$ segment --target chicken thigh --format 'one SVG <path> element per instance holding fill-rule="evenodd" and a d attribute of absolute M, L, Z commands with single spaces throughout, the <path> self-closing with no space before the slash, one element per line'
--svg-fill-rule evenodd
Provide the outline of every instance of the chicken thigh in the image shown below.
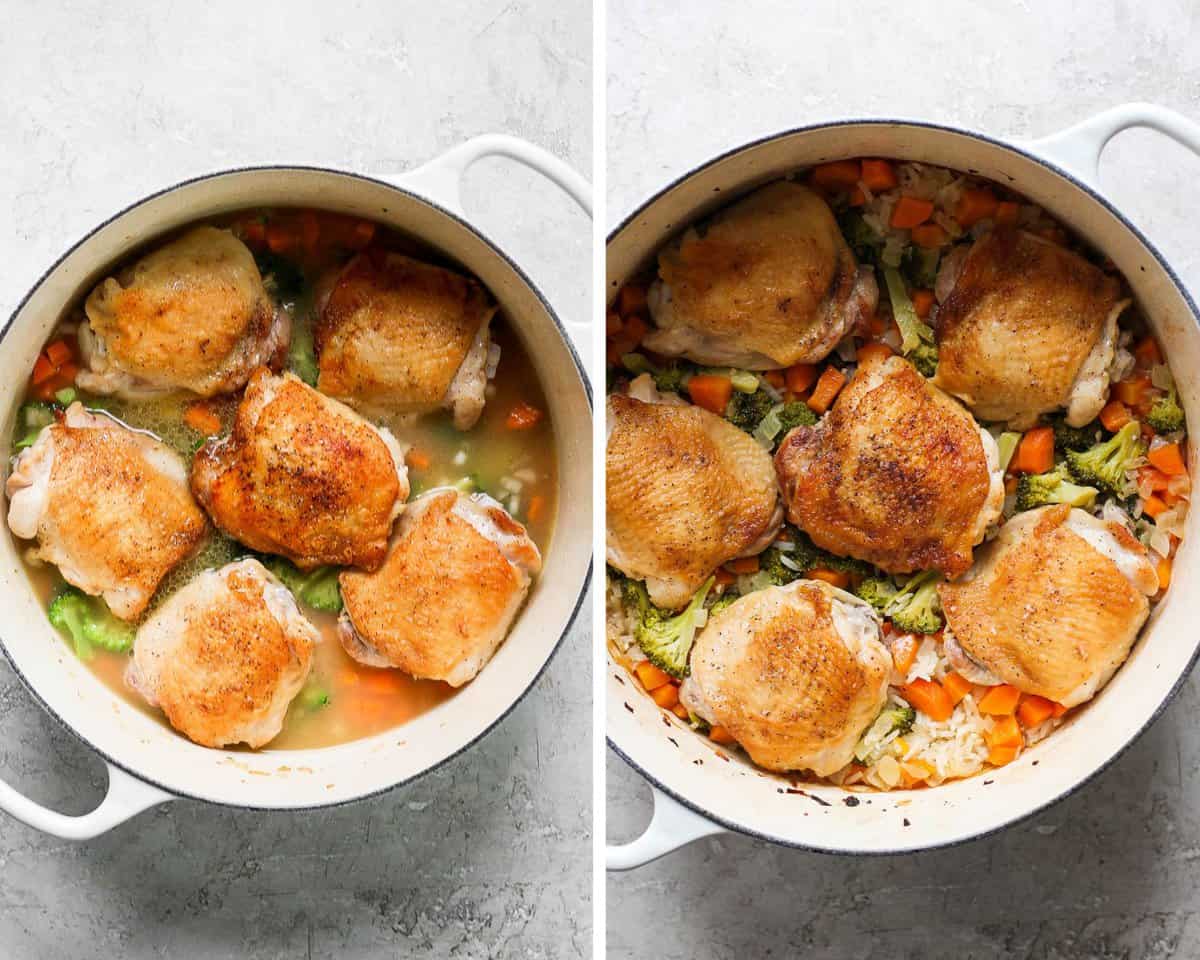
<path fill-rule="evenodd" d="M 456 428 L 467 430 L 477 421 L 484 407 L 490 339 L 489 323 L 497 308 L 483 288 L 471 278 L 399 254 L 373 250 L 355 257 L 341 272 L 319 304 L 319 319 L 314 333 L 319 364 L 319 389 L 358 408 L 421 412 L 444 408 L 451 410 Z"/>
<path fill-rule="evenodd" d="M 153 706 L 161 707 L 173 727 L 203 747 L 219 747 L 244 742 L 254 749 L 263 745 L 279 734 L 289 704 L 303 686 L 310 671 L 314 645 L 321 639 L 318 630 L 303 617 L 289 590 L 278 581 L 255 559 L 244 559 L 217 569 L 206 569 L 175 593 L 138 629 L 125 680 Z"/>
<path fill-rule="evenodd" d="M 865 362 L 839 396 L 830 412 L 816 426 L 795 428 L 781 443 L 775 462 L 791 522 L 805 530 L 816 545 L 834 553 L 863 559 L 890 573 L 935 569 L 953 577 L 970 567 L 973 549 L 1000 514 L 1005 494 L 996 443 L 959 404 L 926 381 L 907 361 L 895 356 Z"/>
<path fill-rule="evenodd" d="M 649 309 L 657 327 L 645 340 L 646 347 L 664 355 L 682 355 L 702 363 L 765 369 L 821 361 L 859 320 L 871 316 L 879 295 L 873 271 L 859 268 L 825 200 L 806 187 L 792 181 L 778 181 L 757 190 L 719 213 L 705 226 L 688 230 L 659 254 L 659 278 L 648 293 Z"/>
<path fill-rule="evenodd" d="M 892 661 L 880 638 L 880 624 L 870 605 L 819 580 L 800 580 L 783 587 L 773 587 L 751 593 L 712 617 L 695 641 L 690 660 L 690 675 L 681 683 L 680 700 L 693 713 L 728 730 L 757 764 L 773 771 L 811 770 L 818 776 L 829 776 L 851 761 L 855 745 L 886 703 Z"/>
<path fill-rule="evenodd" d="M 239 390 L 257 366 L 282 362 L 290 336 L 290 318 L 270 301 L 252 254 L 230 231 L 202 225 L 143 257 L 131 267 L 101 282 L 85 301 L 86 323 L 80 327 L 80 345 L 87 367 L 76 378 L 80 387 L 98 393 L 138 397 L 182 388 L 204 396 Z"/>
<path fill-rule="evenodd" d="M 761 552 L 775 538 L 783 519 L 770 455 L 749 435 L 718 416 L 696 406 L 646 402 L 616 394 L 608 398 L 608 437 L 606 455 L 607 561 L 631 578 L 644 580 L 652 601 L 662 608 L 683 606 L 719 565 L 736 557 Z"/>
<path fill-rule="evenodd" d="M 262 367 L 252 377 L 239 406 L 230 436 L 211 440 L 194 455 L 190 488 L 220 529 L 255 550 L 284 555 L 300 568 L 349 564 L 375 569 L 383 562 L 393 521 L 403 509 L 409 490 L 402 449 L 388 430 L 373 426 L 344 405 L 319 393 L 290 373 L 278 377 Z"/>
<path fill-rule="evenodd" d="M 457 688 L 474 678 L 500 645 L 529 590 L 531 578 L 541 570 L 541 555 L 523 528 L 495 501 L 482 493 L 469 496 L 451 488 L 428 491 L 411 503 L 401 520 L 383 566 L 375 574 L 348 570 L 339 576 L 345 610 L 338 627 L 343 646 L 353 658 L 374 667 L 396 667 L 415 677 L 441 680 Z"/>
<path fill-rule="evenodd" d="M 1147 597 L 1158 591 L 1158 577 L 1145 549 L 1122 524 L 1102 520 L 1066 505 L 1053 505 L 1019 514 L 1003 526 L 998 537 L 981 550 L 974 568 L 958 582 L 940 585 L 940 596 L 948 627 L 961 651 L 1001 681 L 1070 707 L 1090 699 L 1106 683 L 1128 655 L 1149 610 Z"/>
<path fill-rule="evenodd" d="M 978 239 L 966 254 L 948 258 L 937 284 L 943 300 L 935 319 L 939 358 L 935 384 L 961 399 L 981 420 L 1006 422 L 1020 431 L 1034 425 L 1039 415 L 1065 406 L 1069 425 L 1082 426 L 1095 418 L 1106 402 L 1110 368 L 1114 360 L 1118 317 L 1130 301 L 1120 298 L 1120 283 L 1067 249 L 1024 231 L 996 230 Z"/>
<path fill-rule="evenodd" d="M 101 596 L 114 615 L 129 621 L 141 615 L 162 578 L 201 547 L 208 531 L 206 519 L 188 491 L 186 467 L 171 449 L 147 433 L 135 431 L 108 416 L 86 411 L 79 402 L 69 406 L 62 420 L 44 428 L 33 445 L 20 454 L 5 487 L 9 500 L 8 524 L 17 537 L 36 540 L 35 558 L 56 565 L 65 580 L 88 594 Z"/>

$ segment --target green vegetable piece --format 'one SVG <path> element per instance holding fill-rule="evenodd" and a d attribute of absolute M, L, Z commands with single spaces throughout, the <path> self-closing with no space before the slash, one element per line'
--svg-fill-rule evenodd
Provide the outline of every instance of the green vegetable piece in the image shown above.
<path fill-rule="evenodd" d="M 301 692 L 298 698 L 300 705 L 307 710 L 315 710 L 329 705 L 331 699 L 327 690 L 320 686 L 314 685 L 305 687 Z"/>
<path fill-rule="evenodd" d="M 901 335 L 901 351 L 925 377 L 932 376 L 936 371 L 938 352 L 932 328 L 918 317 L 906 289 L 902 276 L 896 268 L 887 267 L 883 271 L 896 323 Z"/>
<path fill-rule="evenodd" d="M 914 244 L 907 247 L 901 258 L 901 270 L 913 287 L 931 289 L 935 286 L 941 251 L 935 248 L 924 248 Z"/>
<path fill-rule="evenodd" d="M 32 402 L 22 405 L 20 412 L 20 418 L 26 429 L 31 430 L 36 430 L 51 424 L 55 421 L 55 411 L 52 405 L 42 402 Z"/>
<path fill-rule="evenodd" d="M 643 584 L 638 583 L 632 590 L 635 595 L 635 608 L 640 610 L 640 617 L 634 631 L 635 639 L 649 661 L 677 679 L 689 674 L 688 656 L 697 630 L 696 621 L 715 579 L 710 577 L 681 612 L 674 616 L 650 603 Z"/>
<path fill-rule="evenodd" d="M 1173 383 L 1168 393 L 1155 401 L 1146 419 L 1147 423 L 1159 434 L 1172 433 L 1183 429 L 1185 422 L 1184 412 L 1178 402 L 1177 389 Z"/>
<path fill-rule="evenodd" d="M 893 734 L 900 736 L 909 732 L 915 721 L 915 711 L 912 707 L 887 704 L 855 747 L 854 756 L 860 762 L 868 765 L 879 760 L 892 741 L 883 741 Z"/>
<path fill-rule="evenodd" d="M 334 613 L 340 612 L 343 606 L 338 583 L 339 568 L 330 566 L 322 566 L 309 571 L 301 571 L 283 557 L 270 557 L 264 565 L 288 588 L 299 601 L 317 610 Z"/>
<path fill-rule="evenodd" d="M 775 405 L 767 414 L 753 432 L 756 439 L 767 449 L 773 449 L 776 445 L 776 441 L 784 437 L 798 426 L 816 424 L 818 417 L 804 402 L 794 401 Z"/>
<path fill-rule="evenodd" d="M 81 659 L 91 659 L 95 647 L 118 653 L 126 652 L 132 648 L 135 631 L 133 626 L 113 616 L 101 598 L 89 596 L 74 587 L 68 587 L 53 600 L 48 610 L 48 617 L 52 625 L 71 639 L 77 656 Z"/>
<path fill-rule="evenodd" d="M 1083 451 L 1068 450 L 1066 454 L 1066 465 L 1072 478 L 1078 483 L 1090 486 L 1119 497 L 1124 496 L 1128 481 L 1126 475 L 1132 462 L 1145 454 L 1146 448 L 1140 437 L 1140 424 L 1136 421 L 1130 421 L 1108 440 L 1097 444 Z"/>
<path fill-rule="evenodd" d="M 895 597 L 898 591 L 890 579 L 875 577 L 868 577 L 862 581 L 854 593 L 867 602 L 882 615 Z"/>
<path fill-rule="evenodd" d="M 1095 422 L 1079 427 L 1072 427 L 1067 424 L 1063 416 L 1053 418 L 1051 425 L 1054 431 L 1055 449 L 1060 452 L 1071 450 L 1080 451 L 1085 450 L 1097 441 L 1099 434 L 1099 424 Z"/>
<path fill-rule="evenodd" d="M 1002 472 L 1007 470 L 1008 466 L 1012 459 L 1019 444 L 1022 434 L 1017 432 L 1003 432 L 997 440 L 997 444 L 999 452 L 1000 468 Z"/>
<path fill-rule="evenodd" d="M 312 331 L 308 324 L 300 323 L 293 327 L 288 353 L 288 368 L 305 383 L 315 387 L 318 381 L 319 371 Z"/>
<path fill-rule="evenodd" d="M 1016 505 L 1017 510 L 1024 511 L 1054 503 L 1067 503 L 1074 507 L 1089 508 L 1093 506 L 1098 496 L 1098 490 L 1093 487 L 1078 485 L 1070 481 L 1070 475 L 1065 466 L 1061 465 L 1043 474 L 1022 474 L 1018 482 Z"/>
<path fill-rule="evenodd" d="M 803 569 L 794 569 L 783 562 L 785 557 L 795 566 L 799 567 L 792 558 L 790 553 L 782 551 L 776 546 L 772 546 L 759 555 L 759 574 L 764 575 L 770 585 L 785 585 L 799 579 L 803 573 Z"/>
<path fill-rule="evenodd" d="M 255 255 L 255 260 L 265 285 L 283 302 L 293 301 L 298 297 L 304 286 L 304 274 L 296 263 L 269 250 L 264 250 Z"/>
<path fill-rule="evenodd" d="M 749 371 L 738 369 L 731 369 L 729 372 L 730 381 L 735 391 L 745 394 L 754 394 L 760 389 L 760 381 L 757 375 Z"/>
<path fill-rule="evenodd" d="M 913 576 L 888 603 L 884 612 L 901 631 L 918 634 L 931 634 L 941 630 L 943 623 L 937 586 L 941 579 L 939 571 L 927 571 Z"/>
<path fill-rule="evenodd" d="M 774 401 L 765 390 L 758 389 L 751 393 L 735 391 L 732 395 L 725 412 L 726 419 L 743 430 L 753 435 L 774 406 Z"/>
<path fill-rule="evenodd" d="M 628 353 L 621 356 L 621 365 L 628 371 L 636 375 L 654 372 L 654 367 L 644 355 L 637 353 Z"/>
<path fill-rule="evenodd" d="M 77 396 L 76 390 L 72 387 L 67 387 L 55 392 L 55 400 L 64 407 L 68 406 L 74 402 Z"/>

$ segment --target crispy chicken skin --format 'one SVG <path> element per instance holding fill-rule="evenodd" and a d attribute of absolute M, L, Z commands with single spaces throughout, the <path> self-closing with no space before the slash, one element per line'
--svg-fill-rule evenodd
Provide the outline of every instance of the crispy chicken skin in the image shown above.
<path fill-rule="evenodd" d="M 290 336 L 290 321 L 285 311 L 277 311 L 267 294 L 252 254 L 231 232 L 204 225 L 155 250 L 114 278 L 104 279 L 91 293 L 84 304 L 88 322 L 80 327 L 80 343 L 87 367 L 76 379 L 82 388 L 96 392 L 134 397 L 182 388 L 204 396 L 239 390 L 257 366 L 282 362 Z"/>
<path fill-rule="evenodd" d="M 444 681 L 457 688 L 475 677 L 502 642 L 541 565 L 540 553 L 524 529 L 497 502 L 482 494 L 469 496 L 452 489 L 436 489 L 414 500 L 402 517 L 382 568 L 373 573 L 345 571 L 339 577 L 345 607 L 338 633 L 347 652 L 361 662 L 378 667 L 396 667 L 413 676 Z"/>
<path fill-rule="evenodd" d="M 389 431 L 372 426 L 348 407 L 312 389 L 290 373 L 277 377 L 264 368 L 254 374 L 239 405 L 230 437 L 211 440 L 194 455 L 190 488 L 220 529 L 254 550 L 284 555 L 299 567 L 310 568 L 324 564 L 353 565 L 374 569 L 383 562 L 393 521 L 403 509 L 409 490 L 402 450 Z"/>
<path fill-rule="evenodd" d="M 1000 680 L 1070 707 L 1092 698 L 1125 660 L 1149 611 L 1147 597 L 1158 590 L 1158 577 L 1144 547 L 1120 523 L 1106 522 L 1066 505 L 1054 505 L 1019 514 L 1003 526 L 998 537 L 981 550 L 974 568 L 958 582 L 940 585 L 940 596 L 949 629 L 964 653 Z"/>
<path fill-rule="evenodd" d="M 172 726 L 203 747 L 219 747 L 243 742 L 256 749 L 279 734 L 289 704 L 302 687 L 310 671 L 314 645 L 321 639 L 317 629 L 302 616 L 290 592 L 255 559 L 245 559 L 218 569 L 205 570 L 172 596 L 138 629 L 125 680 L 152 705 L 162 708 Z"/>
<path fill-rule="evenodd" d="M 1070 425 L 1081 426 L 1095 418 L 1107 398 L 1108 372 L 1114 354 L 1117 317 L 1130 301 L 1121 299 L 1118 281 L 1069 250 L 1022 230 L 999 229 L 977 239 L 967 254 L 948 263 L 951 276 L 939 277 L 939 287 L 948 290 L 936 316 L 939 361 L 935 383 L 964 402 L 983 421 L 1006 421 L 1017 430 L 1032 427 L 1040 414 L 1066 406 Z"/>
<path fill-rule="evenodd" d="M 206 519 L 188 491 L 186 467 L 172 450 L 152 436 L 132 430 L 107 415 L 88 413 L 79 402 L 69 406 L 62 421 L 45 427 L 34 444 L 20 455 L 5 487 L 9 500 L 8 524 L 17 537 L 37 540 L 36 557 L 57 566 L 64 579 L 88 594 L 100 595 L 115 615 L 128 621 L 139 617 L 166 573 L 199 549 L 209 532 Z"/>
<path fill-rule="evenodd" d="M 999 515 L 1005 493 L 994 441 L 958 403 L 931 385 L 904 359 L 894 356 L 865 362 L 839 396 L 829 413 L 814 426 L 797 428 L 786 436 L 774 460 L 791 522 L 805 530 L 816 545 L 839 555 L 857 557 L 892 573 L 937 569 L 952 577 L 964 572 L 971 564 L 972 548 L 984 538 L 987 528 Z"/>
<path fill-rule="evenodd" d="M 783 587 L 771 587 L 745 596 L 714 616 L 697 637 L 691 655 L 691 671 L 679 690 L 681 702 L 691 711 L 730 732 L 758 765 L 776 771 L 811 769 L 818 777 L 833 774 L 852 759 L 854 747 L 886 702 L 892 659 L 880 639 L 880 625 L 871 607 L 857 598 L 817 580 L 800 580 Z"/>
<path fill-rule="evenodd" d="M 698 362 L 764 369 L 822 360 L 858 321 L 873 314 L 879 294 L 872 270 L 860 270 L 825 200 L 806 187 L 790 181 L 778 181 L 757 190 L 719 213 L 702 229 L 690 229 L 659 253 L 659 280 L 650 288 L 649 305 L 657 328 L 645 340 L 646 347 L 661 354 L 686 356 Z"/>
<path fill-rule="evenodd" d="M 770 455 L 750 436 L 720 417 L 695 406 L 643 402 L 619 394 L 608 398 L 608 438 L 606 454 L 607 561 L 631 578 L 644 579 L 653 603 L 666 608 L 682 607 L 720 564 L 739 556 L 759 552 L 769 544 L 783 521 Z"/>
<path fill-rule="evenodd" d="M 403 412 L 425 412 L 444 407 L 452 411 L 455 427 L 468 430 L 478 419 L 485 405 L 486 366 L 490 343 L 489 323 L 497 308 L 481 285 L 466 276 L 398 254 L 372 250 L 356 257 L 343 269 L 321 301 L 314 340 L 319 362 L 319 390 L 359 408 L 386 408 Z"/>

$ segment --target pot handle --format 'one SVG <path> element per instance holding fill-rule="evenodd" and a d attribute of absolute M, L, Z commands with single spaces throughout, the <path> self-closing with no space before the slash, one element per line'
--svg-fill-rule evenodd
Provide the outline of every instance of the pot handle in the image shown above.
<path fill-rule="evenodd" d="M 652 788 L 654 810 L 650 823 L 641 835 L 627 844 L 606 846 L 606 869 L 610 871 L 623 871 L 643 866 L 702 837 L 727 832 L 725 828 L 699 815 L 656 788 Z"/>
<path fill-rule="evenodd" d="M 1028 145 L 1033 151 L 1064 168 L 1090 186 L 1097 187 L 1099 159 L 1106 145 L 1116 134 L 1133 127 L 1147 127 L 1162 133 L 1200 156 L 1200 125 L 1171 110 L 1151 103 L 1130 103 L 1108 109 L 1060 132 L 1032 142 Z"/>
<path fill-rule="evenodd" d="M 174 799 L 173 795 L 132 776 L 111 764 L 106 763 L 108 782 L 106 794 L 98 806 L 88 813 L 78 816 L 63 815 L 33 801 L 0 779 L 0 808 L 22 822 L 43 832 L 68 840 L 85 840 L 97 837 L 155 804 Z"/>
<path fill-rule="evenodd" d="M 516 161 L 540 173 L 567 193 L 591 219 L 592 213 L 592 189 L 590 183 L 569 165 L 543 148 L 513 136 L 498 134 L 488 134 L 475 137 L 449 150 L 420 167 L 393 180 L 398 186 L 415 191 L 462 218 L 461 182 L 468 168 L 480 159 L 490 156 L 503 156 Z M 591 368 L 592 346 L 592 325 L 585 321 L 563 321 L 589 376 Z"/>

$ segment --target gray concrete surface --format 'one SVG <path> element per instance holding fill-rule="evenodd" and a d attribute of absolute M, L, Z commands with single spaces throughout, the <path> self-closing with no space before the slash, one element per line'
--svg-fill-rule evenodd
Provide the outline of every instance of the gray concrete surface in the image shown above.
<path fill-rule="evenodd" d="M 7 316 L 25 290 L 66 247 L 99 221 L 149 191 L 216 168 L 255 162 L 302 161 L 387 173 L 410 168 L 475 133 L 505 130 L 544 145 L 586 172 L 591 166 L 591 9 L 581 0 L 490 0 L 458 3 L 68 2 L 54 3 L 0 2 L 0 207 L 0 315 Z M 586 619 L 529 696 L 489 738 L 431 776 L 372 801 L 309 815 L 241 813 L 182 801 L 145 815 L 89 845 L 56 842 L 0 815 L 0 958 L 363 958 L 428 956 L 561 958 L 590 955 L 590 764 L 589 635 Z M 529 271 L 564 315 L 583 318 L 589 308 L 590 238 L 587 221 L 554 188 L 500 160 L 483 162 L 469 177 L 464 203 Z M 0 775 L 43 801 L 75 813 L 89 809 L 100 795 L 104 775 L 98 761 L 37 708 L 4 662 L 0 662 Z"/>
<path fill-rule="evenodd" d="M 737 836 L 706 840 L 642 870 L 608 880 L 608 945 L 611 958 L 715 960 L 800 956 L 830 958 L 1036 958 L 1040 960 L 1200 957 L 1200 923 L 1195 916 L 1200 870 L 1200 739 L 1196 732 L 1200 678 L 1193 677 L 1159 723 L 1091 787 L 1033 820 L 994 838 L 927 855 L 864 860 L 795 853 Z M 907 115 L 960 123 L 1004 135 L 1031 137 L 1052 132 L 1104 107 L 1133 99 L 1157 101 L 1200 120 L 1200 35 L 1195 4 L 1183 1 L 948 4 L 925 0 L 790 4 L 699 0 L 682 7 L 665 0 L 611 0 L 608 9 L 608 219 L 611 225 L 666 181 L 728 147 L 791 126 L 845 115 Z M 1130 131 L 1113 141 L 1101 165 L 1103 187 L 1155 240 L 1195 290 L 1200 288 L 1200 251 L 1195 242 L 1195 211 L 1200 202 L 1200 162 L 1157 134 Z M 649 791 L 638 776 L 610 754 L 607 787 L 609 840 L 635 836 L 649 817 Z"/>

